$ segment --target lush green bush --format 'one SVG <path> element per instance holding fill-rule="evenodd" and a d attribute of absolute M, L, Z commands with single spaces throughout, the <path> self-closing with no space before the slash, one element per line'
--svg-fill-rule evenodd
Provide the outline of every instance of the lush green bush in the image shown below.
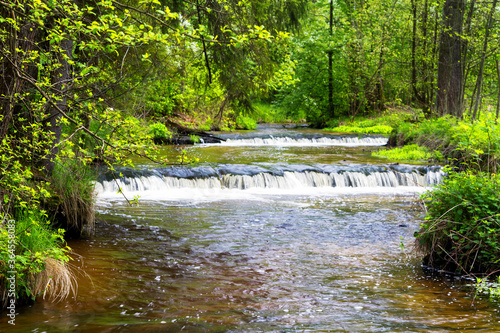
<path fill-rule="evenodd" d="M 427 254 L 425 261 L 428 265 L 441 269 L 466 273 L 474 272 L 489 273 L 500 269 L 500 180 L 497 176 L 484 173 L 474 174 L 470 172 L 457 173 L 446 170 L 450 173 L 439 187 L 423 195 L 427 209 L 425 221 L 416 235 L 422 248 Z"/>
<path fill-rule="evenodd" d="M 2 298 L 4 305 L 8 298 L 7 278 L 11 277 L 11 271 L 15 271 L 16 288 L 15 293 L 19 303 L 30 299 L 34 300 L 36 296 L 47 293 L 57 298 L 62 296 L 60 292 L 73 288 L 74 280 L 71 274 L 64 265 L 69 261 L 69 248 L 63 246 L 63 229 L 54 230 L 50 227 L 50 223 L 45 212 L 34 210 L 24 210 L 12 219 L 4 217 L 0 224 L 0 289 L 3 293 Z M 42 274 L 47 265 L 59 267 L 55 270 L 51 269 L 52 273 L 57 270 L 57 276 L 49 276 Z M 61 286 L 61 277 L 65 280 Z"/>
<path fill-rule="evenodd" d="M 248 130 L 252 130 L 256 129 L 257 125 L 257 122 L 253 119 L 252 118 L 247 116 L 239 115 L 236 119 L 236 128 L 239 129 Z"/>
<path fill-rule="evenodd" d="M 427 148 L 423 147 L 414 144 L 412 145 L 407 145 L 400 148 L 396 148 L 387 150 L 379 150 L 371 154 L 374 156 L 378 156 L 385 157 L 391 160 L 400 161 L 415 161 L 422 160 L 439 159 L 439 153 L 431 153 Z"/>
<path fill-rule="evenodd" d="M 157 122 L 149 125 L 149 133 L 153 138 L 155 140 L 167 140 L 171 138 L 172 134 L 164 124 L 159 122 Z"/>

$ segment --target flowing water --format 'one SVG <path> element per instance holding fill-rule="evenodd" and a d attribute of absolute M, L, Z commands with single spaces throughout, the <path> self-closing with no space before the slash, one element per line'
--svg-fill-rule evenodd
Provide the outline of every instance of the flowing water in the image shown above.
<path fill-rule="evenodd" d="M 433 166 L 391 164 L 371 156 L 371 152 L 387 142 L 384 137 L 330 136 L 306 129 L 286 130 L 277 126 L 262 126 L 258 131 L 244 134 L 220 134 L 228 140 L 221 144 L 202 144 L 191 147 L 164 147 L 161 153 L 170 160 L 174 160 L 182 148 L 205 163 L 191 167 L 158 167 L 141 160 L 136 161 L 141 167 L 102 174 L 96 184 L 98 195 L 98 221 L 93 239 L 69 242 L 75 253 L 75 265 L 86 271 L 78 276 L 79 289 L 77 297 L 59 303 L 39 302 L 33 306 L 19 309 L 15 327 L 11 327 L 2 319 L 0 329 L 21 332 L 447 332 L 500 332 L 498 305 L 474 297 L 461 281 L 447 277 L 431 277 L 422 271 L 419 257 L 413 249 L 413 234 L 418 228 L 422 212 L 417 202 L 418 194 L 442 179 L 440 168 Z M 130 206 L 124 198 L 123 193 L 129 200 L 139 195 L 139 206 Z"/>

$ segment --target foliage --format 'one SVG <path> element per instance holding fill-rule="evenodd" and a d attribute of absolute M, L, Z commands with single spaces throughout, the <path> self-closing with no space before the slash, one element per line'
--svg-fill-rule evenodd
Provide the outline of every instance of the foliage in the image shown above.
<path fill-rule="evenodd" d="M 171 138 L 172 134 L 164 124 L 159 122 L 157 122 L 149 125 L 149 132 L 153 139 L 160 140 L 167 140 Z"/>
<path fill-rule="evenodd" d="M 189 136 L 192 143 L 199 143 L 201 142 L 201 138 L 199 136 L 192 134 Z"/>
<path fill-rule="evenodd" d="M 306 118 L 298 114 L 296 118 L 291 119 L 287 118 L 285 110 L 277 105 L 261 101 L 263 102 L 256 102 L 252 104 L 254 111 L 252 115 L 258 122 L 271 123 L 282 123 L 286 121 L 294 121 L 298 122 Z"/>
<path fill-rule="evenodd" d="M 378 113 L 389 105 L 405 105 L 422 109 L 427 117 L 450 113 L 435 103 L 448 91 L 459 91 L 458 96 L 449 102 L 462 106 L 460 111 L 454 114 L 460 118 L 463 109 L 471 116 L 477 106 L 495 105 L 498 95 L 498 78 L 496 62 L 499 58 L 500 49 L 496 47 L 500 29 L 499 20 L 500 12 L 495 9 L 496 2 L 460 1 L 427 1 L 405 0 L 392 2 L 381 0 L 322 0 L 311 3 L 309 15 L 303 17 L 303 31 L 299 34 L 292 36 L 290 54 L 294 74 L 288 83 L 276 88 L 275 102 L 286 109 L 289 114 L 302 113 L 309 122 L 319 127 L 345 116 L 369 115 Z M 460 62 L 448 63 L 445 52 L 444 36 L 449 36 L 460 43 Z M 462 74 L 452 84 L 457 89 L 438 88 L 438 71 L 441 66 L 442 79 L 450 72 L 442 69 L 459 68 Z M 450 27 L 443 8 L 455 3 L 465 5 L 463 11 L 454 10 L 459 21 L 455 27 Z M 335 110 L 329 110 L 330 96 Z M 463 27 L 453 33 L 447 33 L 457 27 Z M 329 64 L 330 56 L 333 61 Z"/>
<path fill-rule="evenodd" d="M 476 280 L 475 291 L 476 289 L 476 294 L 489 296 L 489 298 L 495 300 L 499 300 L 500 298 L 500 276 L 498 276 L 496 282 L 491 282 L 486 278 L 480 279 L 482 278 L 477 278 Z"/>
<path fill-rule="evenodd" d="M 376 117 L 357 117 L 353 118 L 345 117 L 328 122 L 335 126 L 324 128 L 325 131 L 350 133 L 383 134 L 390 134 L 393 130 L 394 127 L 402 126 L 407 121 L 412 121 L 416 118 L 420 118 L 420 113 L 413 111 L 403 111 L 396 109 L 389 109 L 382 114 Z"/>
<path fill-rule="evenodd" d="M 438 118 L 422 119 L 416 122 L 403 122 L 396 126 L 394 131 L 391 135 L 390 142 L 395 145 L 412 144 L 417 144 L 420 146 L 427 147 L 429 151 L 439 152 L 439 156 L 444 156 L 452 163 L 463 168 L 474 168 L 486 171 L 496 172 L 496 167 L 500 150 L 500 128 L 495 119 L 495 114 L 484 112 L 481 119 L 472 123 L 469 118 L 458 120 L 450 116 Z"/>
<path fill-rule="evenodd" d="M 377 125 L 369 127 L 365 127 L 351 126 L 343 125 L 338 127 L 330 128 L 326 128 L 322 130 L 327 131 L 328 131 L 344 133 L 355 133 L 376 134 L 389 134 L 391 133 L 393 129 L 391 126 L 385 125 Z"/>
<path fill-rule="evenodd" d="M 495 174 L 490 175 L 484 173 L 474 174 L 470 172 L 456 173 L 448 169 L 448 175 L 440 186 L 424 194 L 423 198 L 427 208 L 426 221 L 422 223 L 420 231 L 416 235 L 420 245 L 427 255 L 426 261 L 428 265 L 451 271 L 457 271 L 465 274 L 478 272 L 489 273 L 500 269 L 500 181 Z"/>
<path fill-rule="evenodd" d="M 64 229 L 53 230 L 50 226 L 50 221 L 44 211 L 24 210 L 12 219 L 14 224 L 15 242 L 15 249 L 9 249 L 9 233 L 7 228 L 9 224 L 6 216 L 0 225 L 0 284 L 3 292 L 2 299 L 3 303 L 7 301 L 6 294 L 4 289 L 7 284 L 6 278 L 10 276 L 7 272 L 12 271 L 16 271 L 16 294 L 18 299 L 23 300 L 30 299 L 34 300 L 36 296 L 47 291 L 48 285 L 44 285 L 42 289 L 37 288 L 38 281 L 48 259 L 57 261 L 62 264 L 66 263 L 70 260 L 69 253 L 69 248 L 63 246 L 63 239 Z M 12 250 L 15 254 L 15 268 L 10 267 Z"/>
<path fill-rule="evenodd" d="M 256 129 L 257 125 L 256 121 L 250 117 L 241 115 L 239 115 L 236 119 L 236 129 L 251 130 L 252 130 Z"/>
<path fill-rule="evenodd" d="M 396 148 L 387 150 L 379 150 L 376 152 L 372 152 L 372 156 L 382 156 L 394 161 L 412 161 L 429 160 L 433 158 L 437 158 L 436 154 L 429 152 L 427 148 L 423 147 L 414 144 L 412 145 L 406 145 L 400 148 Z"/>

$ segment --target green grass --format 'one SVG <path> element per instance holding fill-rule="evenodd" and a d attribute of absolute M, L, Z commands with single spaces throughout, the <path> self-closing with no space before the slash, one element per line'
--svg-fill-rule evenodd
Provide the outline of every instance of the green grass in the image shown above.
<path fill-rule="evenodd" d="M 68 248 L 64 247 L 63 235 L 64 229 L 52 230 L 47 216 L 45 212 L 37 210 L 26 210 L 19 213 L 13 219 L 5 219 L 0 226 L 0 293 L 3 297 L 2 301 L 6 301 L 7 292 L 5 293 L 7 287 L 6 278 L 9 277 L 9 271 L 16 271 L 16 297 L 22 303 L 35 298 L 39 292 L 44 291 L 44 289 L 40 290 L 40 274 L 46 267 L 47 261 L 54 262 L 65 263 L 69 261 Z M 15 253 L 15 258 L 12 258 L 12 253 Z M 14 227 L 8 230 L 8 226 Z"/>
<path fill-rule="evenodd" d="M 416 161 L 429 160 L 434 158 L 438 160 L 438 154 L 430 152 L 427 148 L 413 144 L 397 148 L 385 150 L 383 149 L 372 153 L 373 156 L 385 157 L 386 158 L 395 161 Z"/>
<path fill-rule="evenodd" d="M 349 133 L 370 134 L 389 134 L 391 133 L 393 129 L 391 126 L 385 125 L 378 125 L 367 127 L 351 126 L 345 125 L 344 125 L 332 128 L 326 128 L 322 130 L 327 131 L 343 133 Z"/>
<path fill-rule="evenodd" d="M 386 135 L 391 133 L 395 127 L 410 120 L 418 119 L 422 117 L 420 112 L 416 111 L 411 112 L 405 111 L 387 110 L 383 115 L 375 117 L 357 117 L 353 119 L 347 118 L 343 118 L 330 121 L 328 127 L 323 129 L 326 131 L 345 133 L 374 134 L 382 134 Z"/>

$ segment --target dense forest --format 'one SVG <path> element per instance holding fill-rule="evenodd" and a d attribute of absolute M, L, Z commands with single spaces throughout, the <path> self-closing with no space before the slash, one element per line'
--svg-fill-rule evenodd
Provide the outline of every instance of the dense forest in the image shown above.
<path fill-rule="evenodd" d="M 418 110 L 421 116 L 409 120 L 423 122 L 444 117 L 434 131 L 452 122 L 476 123 L 484 118 L 496 125 L 500 107 L 500 14 L 497 1 L 455 0 L 320 0 L 316 1 L 294 0 L 160 0 L 102 1 L 42 0 L 30 1 L 0 0 L 0 211 L 2 215 L 0 254 L 2 299 L 7 302 L 7 271 L 18 271 L 17 296 L 26 301 L 44 292 L 47 269 L 62 269 L 69 260 L 68 250 L 58 245 L 63 238 L 92 234 L 94 219 L 92 200 L 96 166 L 130 165 L 130 155 L 141 155 L 161 165 L 185 163 L 190 157 L 181 156 L 178 161 L 167 161 L 156 153 L 156 144 L 170 142 L 175 135 L 253 127 L 257 121 L 305 121 L 316 128 L 335 127 L 361 116 L 383 116 L 386 109 Z M 8 267 L 14 255 L 8 225 L 14 219 L 20 232 L 15 237 L 15 267 Z M 475 149 L 470 156 L 487 155 L 487 164 L 497 156 L 491 145 L 491 153 Z M 499 255 L 496 241 L 490 249 L 484 262 Z M 61 289 L 54 292 L 55 299 L 70 291 Z M 70 283 L 72 276 L 61 274 Z M 443 213 L 434 206 L 436 216 Z M 406 135 L 403 144 L 412 141 Z M 488 214 L 497 214 L 491 206 Z M 45 227 L 50 223 L 57 231 Z"/>

